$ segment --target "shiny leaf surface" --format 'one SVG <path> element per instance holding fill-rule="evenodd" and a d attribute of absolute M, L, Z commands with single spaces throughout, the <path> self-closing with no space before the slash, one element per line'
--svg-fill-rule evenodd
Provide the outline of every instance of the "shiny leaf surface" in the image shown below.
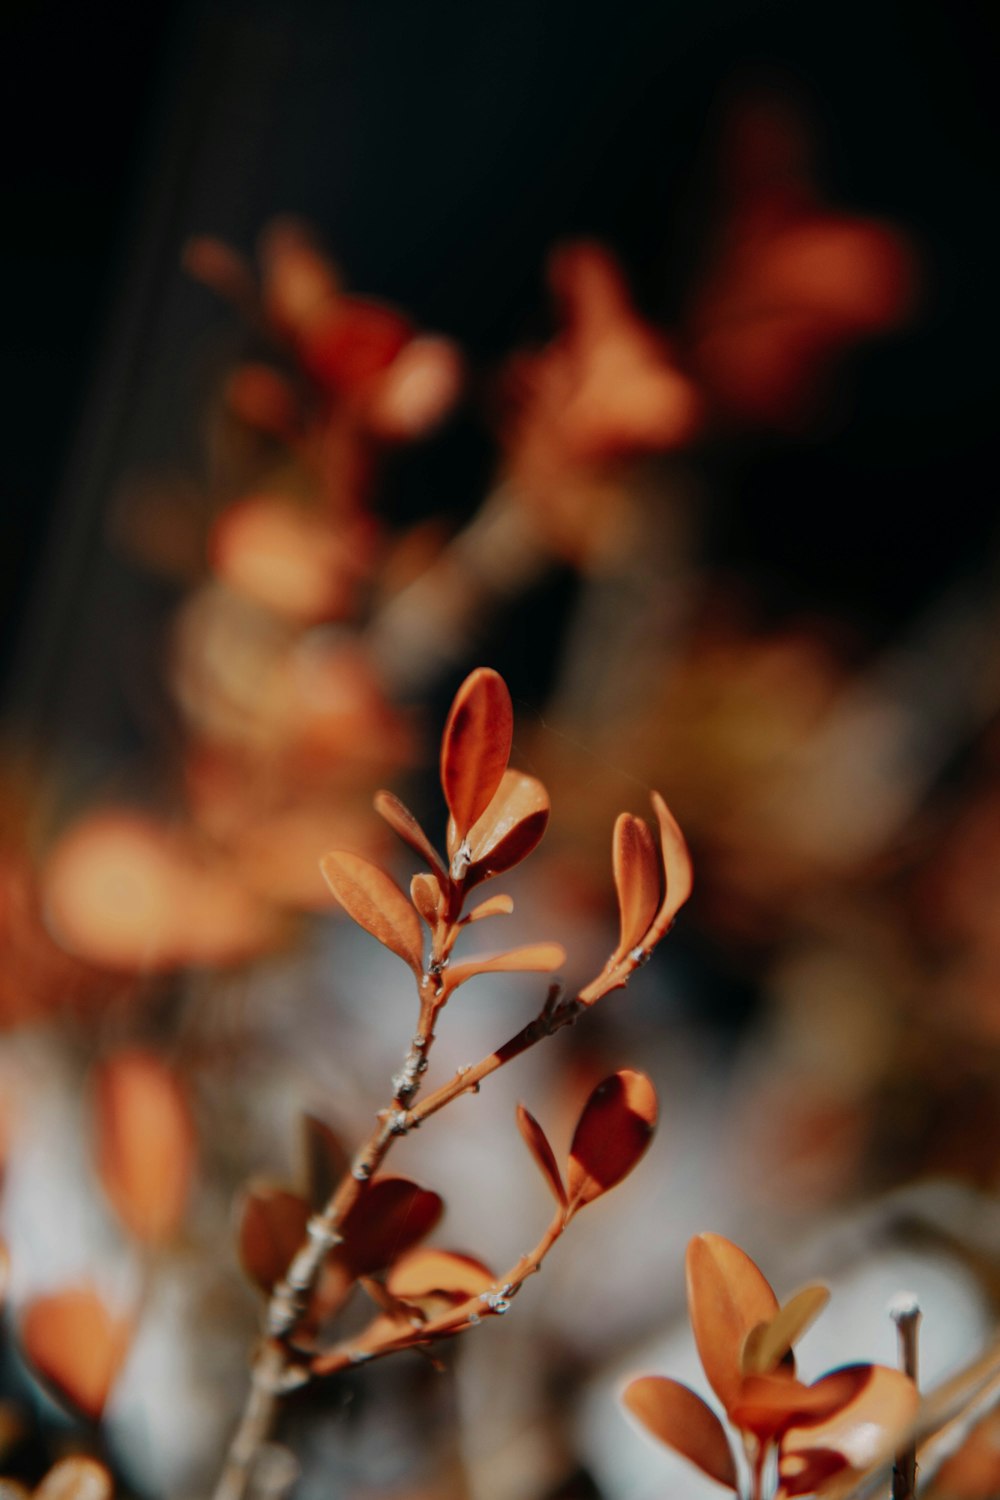
<path fill-rule="evenodd" d="M 453 965 L 446 970 L 442 977 L 442 991 L 445 999 L 463 983 L 481 974 L 508 972 L 552 972 L 564 964 L 567 955 L 560 944 L 544 942 L 528 945 L 491 956 L 486 955 Z"/>
<path fill-rule="evenodd" d="M 707 1233 L 694 1237 L 688 1247 L 686 1264 L 689 1311 L 700 1358 L 709 1382 L 727 1410 L 739 1398 L 743 1378 L 740 1366 L 742 1349 L 748 1334 L 760 1323 L 769 1323 L 778 1311 L 778 1303 L 771 1288 L 752 1260 L 739 1247 L 717 1234 Z"/>
<path fill-rule="evenodd" d="M 472 886 L 513 867 L 531 853 L 544 835 L 550 812 L 550 802 L 546 788 L 537 778 L 512 770 L 507 770 L 489 804 L 470 830 L 468 837 L 470 863 L 465 879 L 467 886 Z"/>
<path fill-rule="evenodd" d="M 645 821 L 623 812 L 615 823 L 612 849 L 614 878 L 618 901 L 620 922 L 619 942 L 612 959 L 615 964 L 642 942 L 652 922 L 660 901 L 660 875 L 655 842 L 651 831 Z"/>
<path fill-rule="evenodd" d="M 455 697 L 443 734 L 440 763 L 442 787 L 455 826 L 457 839 L 460 843 L 489 804 L 499 786 L 509 759 L 513 733 L 513 711 L 510 696 L 503 679 L 493 669 L 477 668 L 463 683 Z"/>

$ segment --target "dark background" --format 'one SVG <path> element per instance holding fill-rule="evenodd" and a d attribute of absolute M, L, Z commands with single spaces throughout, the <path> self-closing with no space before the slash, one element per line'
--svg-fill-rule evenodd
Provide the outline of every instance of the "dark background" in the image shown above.
<path fill-rule="evenodd" d="M 193 230 L 221 232 L 246 248 L 272 212 L 301 211 L 318 224 L 355 286 L 397 301 L 423 323 L 455 334 L 483 367 L 547 325 L 542 260 L 554 240 L 584 231 L 606 238 L 622 253 L 643 307 L 669 327 L 711 231 L 714 147 L 726 98 L 741 80 L 772 79 L 805 104 L 817 127 L 819 180 L 832 203 L 894 220 L 914 238 L 926 285 L 919 322 L 856 359 L 849 403 L 810 439 L 745 442 L 708 455 L 726 497 L 709 541 L 716 560 L 756 573 L 775 610 L 826 606 L 855 617 L 872 636 L 893 629 L 954 573 L 979 566 L 994 529 L 998 226 L 996 213 L 998 12 L 988 3 L 653 3 L 585 4 L 532 0 L 480 3 L 192 3 L 153 0 L 141 6 L 18 5 L 8 26 L 5 394 L 5 532 L 2 587 L 4 683 L 17 700 L 36 671 L 58 689 L 51 662 L 71 652 L 108 477 L 138 431 L 152 461 L 175 448 L 194 408 L 166 411 L 160 433 L 134 403 L 157 404 L 157 383 L 200 320 L 225 318 L 200 289 L 187 289 L 172 356 L 156 311 L 177 281 L 178 248 Z M 491 461 L 483 434 L 458 424 L 445 444 L 415 460 L 418 478 L 396 503 L 411 513 L 432 485 L 437 508 L 472 509 Z"/>

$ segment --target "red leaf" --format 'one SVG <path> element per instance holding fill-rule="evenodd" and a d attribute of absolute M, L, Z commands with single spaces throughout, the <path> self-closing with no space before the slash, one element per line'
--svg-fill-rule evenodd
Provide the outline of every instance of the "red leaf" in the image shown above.
<path fill-rule="evenodd" d="M 682 1384 L 666 1377 L 650 1376 L 631 1381 L 623 1396 L 624 1404 L 652 1435 L 693 1463 L 712 1479 L 734 1490 L 738 1490 L 738 1476 L 727 1436 L 720 1420 L 699 1396 Z"/>
<path fill-rule="evenodd" d="M 660 877 L 655 844 L 651 830 L 643 820 L 623 812 L 616 821 L 613 838 L 613 869 L 620 913 L 620 939 L 611 961 L 615 965 L 641 943 L 646 936 L 660 902 Z"/>
<path fill-rule="evenodd" d="M 355 1277 L 381 1270 L 396 1260 L 430 1233 L 443 1214 L 443 1200 L 435 1193 L 424 1189 L 406 1178 L 386 1176 L 372 1182 L 346 1217 L 342 1226 L 344 1243 L 333 1254 L 333 1258 L 342 1257 L 349 1265 Z"/>
<path fill-rule="evenodd" d="M 657 1100 L 652 1084 L 644 1074 L 621 1069 L 597 1086 L 586 1103 L 576 1128 L 571 1145 L 567 1176 L 570 1215 L 600 1196 L 624 1178 L 638 1162 L 651 1141 L 657 1117 Z"/>
<path fill-rule="evenodd" d="M 654 791 L 652 795 L 652 803 L 658 819 L 661 851 L 664 868 L 665 895 L 647 936 L 646 947 L 651 949 L 668 931 L 678 911 L 691 895 L 693 874 L 690 858 L 682 832 L 659 793 Z"/>
<path fill-rule="evenodd" d="M 823 1422 L 854 1399 L 869 1379 L 870 1366 L 855 1366 L 836 1371 L 810 1386 L 782 1374 L 753 1375 L 745 1378 L 739 1396 L 729 1411 L 730 1420 L 741 1429 L 753 1432 L 760 1441 L 770 1441 L 779 1433 L 791 1427 Z"/>
<path fill-rule="evenodd" d="M 484 956 L 451 966 L 442 975 L 442 991 L 444 1000 L 460 985 L 481 974 L 504 972 L 551 972 L 563 965 L 566 958 L 565 950 L 558 943 L 543 942 L 529 945 L 491 956 Z"/>
<path fill-rule="evenodd" d="M 550 811 L 550 803 L 546 787 L 536 778 L 514 770 L 507 770 L 489 804 L 470 830 L 468 836 L 470 863 L 465 878 L 466 887 L 470 887 L 507 870 L 523 860 L 539 843 L 546 829 Z"/>
<path fill-rule="evenodd" d="M 513 711 L 509 693 L 503 679 L 492 669 L 478 668 L 467 678 L 456 694 L 443 734 L 440 765 L 443 790 L 455 826 L 456 842 L 460 844 L 492 799 L 501 781 L 509 759 L 513 733 Z"/>
<path fill-rule="evenodd" d="M 25 1307 L 20 1326 L 25 1355 L 36 1370 L 91 1420 L 99 1420 L 113 1384 L 128 1351 L 132 1330 L 130 1321 L 114 1317 L 91 1288 L 75 1288 L 32 1299 Z"/>
<path fill-rule="evenodd" d="M 155 1054 L 135 1049 L 119 1051 L 97 1071 L 95 1099 L 98 1171 L 105 1193 L 125 1227 L 142 1243 L 152 1245 L 164 1243 L 176 1232 L 184 1213 L 194 1168 L 195 1144 L 193 1127 L 186 1099 L 175 1076 Z"/>
<path fill-rule="evenodd" d="M 520 1132 L 556 1199 L 564 1209 L 567 1204 L 567 1195 L 553 1150 L 544 1132 L 541 1127 L 525 1106 L 518 1104 L 517 1109 L 517 1121 Z"/>
<path fill-rule="evenodd" d="M 378 866 L 358 855 L 340 850 L 327 854 L 320 862 L 323 874 L 337 900 L 355 921 L 408 964 L 419 979 L 423 969 L 423 938 L 417 914 L 395 882 Z"/>
<path fill-rule="evenodd" d="M 323 1120 L 307 1112 L 301 1116 L 300 1159 L 302 1165 L 301 1178 L 307 1186 L 309 1202 L 316 1211 L 321 1210 L 327 1203 L 350 1166 L 350 1156 L 335 1131 Z"/>
<path fill-rule="evenodd" d="M 418 821 L 400 799 L 390 792 L 383 790 L 376 793 L 374 800 L 375 809 L 394 831 L 428 866 L 435 874 L 442 885 L 447 884 L 447 877 L 443 863 Z"/>
<path fill-rule="evenodd" d="M 258 1180 L 249 1184 L 239 1204 L 237 1228 L 237 1249 L 244 1272 L 263 1292 L 269 1293 L 277 1282 L 282 1279 L 295 1254 L 306 1239 L 306 1228 L 310 1215 L 310 1205 L 304 1197 L 278 1184 Z"/>
<path fill-rule="evenodd" d="M 693 1237 L 687 1252 L 687 1282 L 690 1317 L 700 1358 L 710 1384 L 728 1411 L 740 1395 L 742 1386 L 741 1353 L 747 1336 L 759 1323 L 770 1322 L 778 1310 L 778 1302 L 771 1288 L 752 1260 L 734 1244 L 717 1234 L 708 1233 Z"/>

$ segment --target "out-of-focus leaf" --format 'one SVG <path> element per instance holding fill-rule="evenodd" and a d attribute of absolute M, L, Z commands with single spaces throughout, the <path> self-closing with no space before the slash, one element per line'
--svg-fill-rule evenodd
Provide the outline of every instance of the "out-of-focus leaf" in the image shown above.
<path fill-rule="evenodd" d="M 686 1386 L 667 1377 L 649 1376 L 633 1380 L 625 1390 L 623 1400 L 626 1407 L 652 1435 L 682 1455 L 717 1482 L 734 1490 L 738 1488 L 737 1470 L 727 1436 L 720 1420 L 704 1401 Z"/>
<path fill-rule="evenodd" d="M 97 1070 L 95 1093 L 98 1171 L 105 1193 L 125 1227 L 143 1244 L 162 1244 L 175 1233 L 184 1215 L 195 1163 L 194 1129 L 185 1095 L 173 1072 L 154 1053 L 129 1048 L 114 1055 Z"/>
<path fill-rule="evenodd" d="M 37 1372 L 91 1420 L 98 1421 L 128 1350 L 132 1333 L 131 1322 L 114 1316 L 93 1289 L 82 1286 L 34 1298 L 24 1308 L 21 1320 L 21 1338 L 25 1355 Z"/>
<path fill-rule="evenodd" d="M 380 1270 L 394 1262 L 429 1234 L 441 1217 L 444 1205 L 440 1196 L 402 1177 L 384 1176 L 372 1182 L 346 1217 L 342 1225 L 343 1245 L 333 1252 L 334 1258 L 342 1256 L 349 1264 L 355 1277 Z"/>
<path fill-rule="evenodd" d="M 567 1195 L 553 1150 L 542 1128 L 525 1106 L 519 1104 L 517 1108 L 517 1121 L 520 1132 L 547 1182 L 557 1201 L 564 1209 L 567 1204 Z"/>
<path fill-rule="evenodd" d="M 512 914 L 514 907 L 513 899 L 508 895 L 498 894 L 488 898 L 471 909 L 461 921 L 461 925 L 467 925 L 494 916 Z"/>
<path fill-rule="evenodd" d="M 283 1276 L 296 1252 L 305 1241 L 311 1206 L 303 1196 L 280 1185 L 259 1179 L 249 1184 L 238 1205 L 237 1246 L 243 1271 L 263 1292 L 268 1293 Z"/>
<path fill-rule="evenodd" d="M 690 896 L 693 882 L 693 872 L 687 846 L 680 828 L 660 794 L 654 791 L 652 795 L 652 803 L 658 819 L 661 852 L 664 869 L 664 898 L 647 936 L 647 946 L 653 947 L 668 931 L 678 911 Z"/>
<path fill-rule="evenodd" d="M 727 1410 L 739 1396 L 742 1384 L 741 1353 L 748 1334 L 758 1323 L 769 1323 L 778 1312 L 779 1304 L 770 1286 L 752 1260 L 739 1247 L 717 1234 L 707 1233 L 693 1237 L 688 1247 L 686 1264 L 689 1311 L 700 1358 L 709 1382 Z"/>
<path fill-rule="evenodd" d="M 389 1291 L 400 1300 L 417 1303 L 428 1297 L 440 1298 L 450 1303 L 458 1303 L 492 1288 L 495 1280 L 494 1273 L 484 1264 L 471 1256 L 443 1250 L 426 1249 L 415 1251 L 400 1259 L 392 1268 L 385 1282 Z"/>
<path fill-rule="evenodd" d="M 440 887 L 433 877 L 422 872 L 411 877 L 410 892 L 412 904 L 430 929 L 434 931 L 438 920 L 440 895 Z"/>
<path fill-rule="evenodd" d="M 12 1479 L 0 1478 L 0 1500 L 31 1500 L 30 1493 L 26 1487 L 18 1481 Z"/>
<path fill-rule="evenodd" d="M 315 1211 L 324 1207 L 349 1168 L 350 1156 L 339 1137 L 328 1123 L 305 1111 L 301 1117 L 301 1147 L 302 1179 L 307 1186 L 309 1201 Z"/>
<path fill-rule="evenodd" d="M 375 794 L 374 803 L 375 809 L 394 831 L 428 866 L 437 876 L 440 883 L 445 883 L 447 878 L 443 863 L 418 821 L 401 800 L 389 791 L 382 790 Z"/>
<path fill-rule="evenodd" d="M 442 975 L 442 991 L 445 999 L 463 983 L 481 974 L 505 972 L 551 972 L 563 965 L 566 958 L 565 950 L 557 943 L 543 942 L 525 946 L 492 956 L 484 956 L 450 966 Z"/>
<path fill-rule="evenodd" d="M 746 1375 L 766 1374 L 777 1367 L 827 1304 L 830 1297 L 829 1290 L 821 1284 L 813 1284 L 804 1288 L 782 1305 L 773 1319 L 768 1323 L 759 1325 L 751 1331 L 744 1343 L 740 1365 Z"/>
<path fill-rule="evenodd" d="M 95 1460 L 81 1456 L 71 1456 L 56 1463 L 44 1477 L 34 1492 L 34 1500 L 111 1500 L 113 1493 L 113 1483 L 107 1470 Z"/>
<path fill-rule="evenodd" d="M 464 882 L 469 887 L 507 870 L 526 858 L 538 844 L 546 829 L 550 811 L 550 802 L 546 788 L 537 778 L 514 770 L 506 770 L 488 806 L 469 831 L 468 840 L 470 863 Z"/>
<path fill-rule="evenodd" d="M 761 1441 L 766 1441 L 787 1428 L 823 1422 L 855 1399 L 870 1379 L 871 1366 L 859 1365 L 837 1370 L 811 1385 L 806 1385 L 794 1378 L 777 1374 L 750 1375 L 743 1381 L 740 1394 L 729 1411 L 730 1420 L 741 1429 L 755 1433 Z"/>
<path fill-rule="evenodd" d="M 1000 1492 L 1000 1413 L 993 1411 L 977 1424 L 955 1453 L 950 1455 L 938 1470 L 927 1494 L 927 1500 L 994 1500 Z"/>
<path fill-rule="evenodd" d="M 617 963 L 636 947 L 646 936 L 660 902 L 660 876 L 656 848 L 651 830 L 644 820 L 623 812 L 616 821 L 613 838 L 613 870 L 620 914 L 620 938 L 611 961 Z"/>
<path fill-rule="evenodd" d="M 499 786 L 509 759 L 513 733 L 513 711 L 509 691 L 499 674 L 488 668 L 478 668 L 467 677 L 456 694 L 443 734 L 440 763 L 442 787 L 455 826 L 457 842 L 461 842 L 490 803 Z"/>
<path fill-rule="evenodd" d="M 599 1197 L 623 1179 L 638 1162 L 651 1141 L 657 1118 L 656 1094 L 649 1079 L 641 1073 L 630 1070 L 620 1070 L 595 1087 L 583 1109 L 572 1140 L 567 1171 L 567 1188 L 570 1214 Z"/>
<path fill-rule="evenodd" d="M 418 977 L 423 973 L 423 939 L 417 914 L 395 882 L 378 866 L 358 855 L 340 850 L 327 854 L 321 861 L 321 869 L 335 897 L 353 919 L 409 965 Z"/>

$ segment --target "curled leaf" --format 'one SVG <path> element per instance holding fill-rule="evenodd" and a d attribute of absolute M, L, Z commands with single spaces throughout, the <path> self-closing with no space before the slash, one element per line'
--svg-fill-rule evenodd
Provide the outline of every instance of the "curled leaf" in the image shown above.
<path fill-rule="evenodd" d="M 830 1294 L 826 1287 L 817 1283 L 804 1288 L 783 1304 L 771 1322 L 759 1325 L 748 1335 L 742 1351 L 741 1368 L 746 1375 L 766 1374 L 780 1365 L 806 1330 L 829 1302 Z"/>
<path fill-rule="evenodd" d="M 399 798 L 389 791 L 382 790 L 376 793 L 374 800 L 375 809 L 401 839 L 422 859 L 438 878 L 440 882 L 446 882 L 447 878 L 443 863 L 417 819 Z"/>
<path fill-rule="evenodd" d="M 660 877 L 655 844 L 651 830 L 645 821 L 628 813 L 622 813 L 616 821 L 612 845 L 613 870 L 620 915 L 620 938 L 610 963 L 616 964 L 641 943 L 650 928 L 660 900 Z"/>
<path fill-rule="evenodd" d="M 257 1179 L 249 1184 L 239 1203 L 237 1225 L 237 1245 L 240 1261 L 245 1275 L 267 1294 L 284 1275 L 295 1254 L 306 1239 L 306 1228 L 310 1215 L 310 1205 L 303 1196 L 281 1185 Z"/>
<path fill-rule="evenodd" d="M 461 920 L 460 925 L 468 925 L 492 916 L 512 914 L 514 907 L 513 899 L 507 894 L 498 894 L 488 898 L 470 910 Z"/>
<path fill-rule="evenodd" d="M 646 946 L 651 949 L 668 931 L 678 911 L 690 896 L 693 883 L 693 872 L 687 846 L 680 828 L 660 794 L 654 791 L 651 799 L 658 819 L 661 853 L 664 869 L 664 898 L 646 937 Z"/>
<path fill-rule="evenodd" d="M 600 1196 L 624 1178 L 638 1162 L 651 1141 L 657 1118 L 657 1100 L 652 1084 L 644 1074 L 630 1070 L 620 1070 L 599 1084 L 591 1094 L 581 1114 L 572 1140 L 567 1172 L 567 1189 L 570 1215 Z"/>
<path fill-rule="evenodd" d="M 525 1106 L 518 1104 L 517 1109 L 517 1121 L 520 1132 L 558 1203 L 565 1209 L 567 1205 L 567 1195 L 553 1150 L 542 1128 Z"/>
<path fill-rule="evenodd" d="M 428 874 L 421 872 L 412 877 L 410 887 L 410 896 L 413 906 L 432 931 L 436 928 L 439 916 L 441 890 L 436 880 Z"/>
<path fill-rule="evenodd" d="M 186 1099 L 175 1074 L 153 1053 L 129 1048 L 114 1055 L 97 1071 L 95 1097 L 98 1172 L 105 1193 L 125 1227 L 143 1244 L 162 1244 L 175 1233 L 183 1217 L 194 1168 L 195 1148 L 194 1129 Z"/>
<path fill-rule="evenodd" d="M 744 1380 L 740 1394 L 729 1411 L 730 1420 L 741 1429 L 754 1433 L 760 1441 L 768 1441 L 792 1426 L 811 1425 L 823 1422 L 854 1399 L 869 1380 L 871 1367 L 860 1365 L 837 1370 L 811 1385 L 806 1385 L 792 1377 L 779 1374 L 751 1375 Z"/>
<path fill-rule="evenodd" d="M 470 887 L 511 868 L 533 851 L 545 833 L 550 811 L 550 802 L 546 787 L 536 778 L 515 770 L 506 770 L 489 804 L 468 833 L 469 867 L 465 876 L 465 885 Z"/>
<path fill-rule="evenodd" d="M 338 850 L 326 855 L 320 862 L 324 876 L 338 902 L 356 922 L 410 966 L 418 977 L 423 973 L 423 939 L 417 914 L 395 882 L 378 866 L 359 855 Z"/>
<path fill-rule="evenodd" d="M 478 668 L 467 677 L 456 694 L 443 734 L 440 763 L 442 787 L 455 826 L 457 843 L 461 842 L 489 804 L 499 786 L 509 759 L 513 733 L 513 711 L 509 692 L 501 676 L 490 668 Z"/>
<path fill-rule="evenodd" d="M 83 1286 L 35 1298 L 24 1307 L 21 1323 L 21 1337 L 25 1355 L 37 1372 L 92 1421 L 99 1420 L 115 1380 L 127 1354 L 133 1331 L 128 1321 L 114 1316 L 94 1290 Z"/>
<path fill-rule="evenodd" d="M 557 943 L 543 942 L 524 946 L 495 955 L 476 958 L 449 967 L 442 976 L 442 995 L 445 999 L 462 984 L 481 974 L 505 972 L 552 972 L 564 964 L 566 957 L 565 950 Z"/>
<path fill-rule="evenodd" d="M 830 1453 L 840 1456 L 840 1466 L 862 1471 L 882 1462 L 893 1453 L 915 1421 L 919 1405 L 919 1397 L 913 1382 L 901 1372 L 877 1365 L 861 1365 L 832 1372 L 810 1389 L 818 1390 L 828 1383 L 853 1377 L 858 1384 L 852 1398 L 839 1404 L 831 1416 L 802 1423 L 787 1432 L 782 1444 L 780 1467 L 783 1486 L 788 1495 L 806 1493 L 805 1489 L 796 1487 L 795 1468 L 799 1468 L 797 1484 L 819 1463 L 828 1467 Z M 804 1470 L 794 1462 L 803 1458 L 807 1461 Z"/>
<path fill-rule="evenodd" d="M 689 1312 L 700 1359 L 710 1384 L 728 1411 L 740 1395 L 742 1385 L 741 1354 L 747 1336 L 759 1323 L 769 1323 L 778 1311 L 778 1302 L 771 1288 L 753 1261 L 737 1246 L 720 1235 L 707 1233 L 693 1237 L 688 1247 L 686 1263 Z"/>
<path fill-rule="evenodd" d="M 662 1376 L 649 1376 L 633 1380 L 625 1390 L 623 1400 L 626 1407 L 652 1435 L 693 1463 L 713 1480 L 734 1490 L 738 1490 L 738 1476 L 731 1448 L 721 1421 L 700 1397 L 680 1382 Z"/>
<path fill-rule="evenodd" d="M 111 1500 L 113 1493 L 113 1482 L 106 1468 L 95 1460 L 77 1455 L 58 1461 L 46 1474 L 34 1492 L 34 1500 Z"/>

